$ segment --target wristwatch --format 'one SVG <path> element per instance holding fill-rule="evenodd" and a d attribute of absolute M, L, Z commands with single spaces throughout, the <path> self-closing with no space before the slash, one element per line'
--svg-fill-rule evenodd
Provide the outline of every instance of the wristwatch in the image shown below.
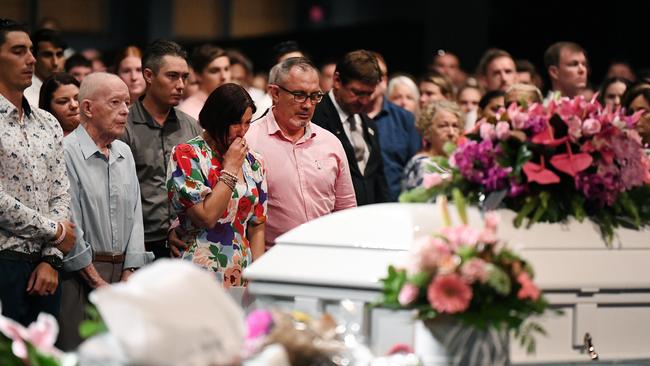
<path fill-rule="evenodd" d="M 41 261 L 47 263 L 55 269 L 60 271 L 63 267 L 63 260 L 59 257 L 55 255 L 46 255 L 41 258 Z"/>

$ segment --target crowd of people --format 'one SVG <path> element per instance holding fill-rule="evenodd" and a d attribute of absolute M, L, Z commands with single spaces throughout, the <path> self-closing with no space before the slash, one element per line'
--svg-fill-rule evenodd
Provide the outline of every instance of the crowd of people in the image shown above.
<path fill-rule="evenodd" d="M 211 271 L 224 287 L 246 287 L 241 271 L 271 248 L 279 235 L 315 218 L 359 205 L 397 201 L 401 192 L 419 186 L 427 172 L 441 169 L 432 158 L 444 154 L 444 143 L 457 141 L 483 123 L 492 123 L 510 103 L 528 105 L 563 97 L 595 97 L 588 81 L 590 69 L 586 51 L 578 44 L 562 41 L 549 46 L 543 57 L 551 84 L 545 97 L 542 93 L 542 78 L 530 61 L 514 59 L 506 50 L 487 49 L 474 75 L 465 74 L 453 52 L 436 52 L 428 71 L 417 80 L 404 73 L 391 73 L 381 53 L 358 49 L 318 68 L 294 41 L 280 44 L 268 76 L 255 76 L 250 60 L 240 52 L 208 44 L 196 48 L 190 57 L 177 42 L 157 39 L 143 50 L 133 46 L 122 49 L 108 69 L 95 52 L 68 53 L 68 46 L 58 32 L 42 28 L 30 34 L 23 24 L 0 18 L 0 203 L 0 298 L 3 314 L 24 324 L 31 323 L 42 310 L 58 317 L 61 330 L 58 345 L 65 350 L 75 349 L 81 341 L 78 331 L 90 290 L 128 279 L 132 272 L 158 258 L 179 257 Z M 650 143 L 650 75 L 636 75 L 627 63 L 613 63 L 596 97 L 603 105 L 641 114 L 637 127 L 645 144 Z"/>

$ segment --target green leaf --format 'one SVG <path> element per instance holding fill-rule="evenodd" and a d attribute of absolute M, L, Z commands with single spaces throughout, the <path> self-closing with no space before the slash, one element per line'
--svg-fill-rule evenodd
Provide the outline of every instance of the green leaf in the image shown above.
<path fill-rule="evenodd" d="M 402 193 L 399 197 L 399 202 L 410 203 L 421 203 L 428 202 L 436 196 L 434 188 L 428 190 L 423 187 L 418 187 L 411 190 Z"/>
<path fill-rule="evenodd" d="M 532 225 L 540 220 L 546 211 L 548 207 L 548 203 L 550 194 L 544 191 L 539 194 L 539 204 L 533 215 L 533 217 L 529 220 L 527 224 L 527 228 L 530 228 Z"/>
<path fill-rule="evenodd" d="M 211 246 L 210 244 L 209 249 L 211 253 L 214 257 L 218 257 L 221 254 L 220 251 L 219 247 L 212 245 Z"/>
<path fill-rule="evenodd" d="M 467 211 L 466 202 L 464 197 L 462 193 L 457 187 L 452 190 L 452 196 L 462 223 L 466 225 L 468 224 Z"/>
<path fill-rule="evenodd" d="M 85 320 L 80 323 L 79 329 L 79 333 L 82 338 L 85 339 L 89 338 L 97 334 L 104 333 L 108 331 L 106 326 L 102 321 L 101 323 L 94 321 L 89 320 Z"/>
<path fill-rule="evenodd" d="M 538 203 L 538 199 L 535 197 L 530 196 L 525 199 L 525 203 L 524 205 L 518 213 L 515 219 L 514 220 L 514 226 L 518 228 L 519 227 L 520 227 L 522 223 L 524 218 L 526 217 L 534 210 Z"/>
<path fill-rule="evenodd" d="M 412 276 L 408 279 L 408 283 L 409 282 L 420 288 L 422 288 L 426 286 L 431 278 L 429 273 L 423 272 L 418 272 L 418 273 Z"/>
<path fill-rule="evenodd" d="M 220 266 L 225 268 L 226 267 L 228 263 L 228 259 L 227 255 L 219 253 L 216 257 L 218 261 Z"/>

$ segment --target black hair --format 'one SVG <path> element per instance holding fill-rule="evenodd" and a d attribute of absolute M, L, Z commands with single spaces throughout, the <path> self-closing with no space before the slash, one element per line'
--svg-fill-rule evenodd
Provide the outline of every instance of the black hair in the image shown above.
<path fill-rule="evenodd" d="M 163 57 L 166 56 L 173 56 L 180 57 L 187 60 L 187 54 L 180 45 L 172 41 L 161 39 L 159 39 L 152 42 L 145 50 L 142 60 L 142 69 L 148 68 L 153 71 L 154 74 L 157 74 L 161 66 Z"/>
<path fill-rule="evenodd" d="M 23 32 L 29 35 L 26 25 L 23 23 L 18 22 L 11 19 L 0 18 L 0 47 L 5 43 L 7 33 L 12 32 Z"/>
<path fill-rule="evenodd" d="M 39 47 L 39 43 L 44 42 L 49 42 L 53 44 L 57 48 L 65 49 L 68 47 L 66 43 L 58 32 L 50 29 L 42 28 L 44 29 L 39 29 L 32 33 L 31 37 L 34 47 L 34 55 L 38 58 Z"/>
<path fill-rule="evenodd" d="M 254 102 L 246 90 L 238 84 L 230 83 L 226 83 L 215 89 L 209 96 L 199 114 L 199 124 L 213 139 L 225 145 L 229 126 L 235 124 L 239 123 L 247 108 L 251 107 L 253 114 L 256 110 Z"/>
<path fill-rule="evenodd" d="M 39 108 L 47 111 L 51 113 L 51 101 L 52 101 L 54 92 L 60 87 L 64 85 L 69 85 L 71 84 L 80 87 L 80 83 L 72 76 L 66 73 L 54 73 L 44 81 L 42 85 L 40 90 L 39 101 Z"/>
<path fill-rule="evenodd" d="M 479 103 L 479 107 L 481 110 L 485 108 L 490 102 L 492 100 L 499 97 L 504 97 L 505 99 L 505 92 L 500 90 L 493 90 L 495 91 L 490 91 L 486 92 L 480 100 Z"/>
<path fill-rule="evenodd" d="M 82 55 L 77 53 L 75 53 L 66 60 L 64 68 L 66 72 L 69 72 L 72 68 L 80 66 L 91 68 L 92 68 L 92 62 Z"/>

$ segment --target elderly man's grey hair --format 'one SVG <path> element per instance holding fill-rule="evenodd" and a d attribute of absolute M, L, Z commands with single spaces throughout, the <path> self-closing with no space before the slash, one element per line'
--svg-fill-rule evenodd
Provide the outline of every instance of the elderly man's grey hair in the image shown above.
<path fill-rule="evenodd" d="M 84 78 L 80 86 L 78 98 L 80 109 L 80 116 L 83 120 L 86 117 L 81 109 L 81 105 L 85 99 L 92 99 L 100 92 L 106 89 L 106 85 L 112 82 L 117 82 L 123 84 L 125 88 L 129 89 L 124 82 L 117 75 L 104 72 L 97 72 L 90 74 Z"/>
<path fill-rule="evenodd" d="M 282 84 L 286 79 L 289 73 L 292 69 L 296 67 L 305 72 L 314 70 L 314 72 L 318 73 L 316 66 L 308 59 L 304 57 L 293 57 L 285 60 L 277 64 L 270 70 L 268 84 Z"/>

